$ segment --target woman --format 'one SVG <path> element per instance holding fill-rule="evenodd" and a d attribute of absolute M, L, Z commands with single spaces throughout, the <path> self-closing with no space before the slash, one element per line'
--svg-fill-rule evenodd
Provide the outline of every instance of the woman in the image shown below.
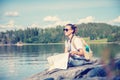
<path fill-rule="evenodd" d="M 83 44 L 79 37 L 78 37 L 75 35 L 77 27 L 75 25 L 71 24 L 67 24 L 63 30 L 64 31 L 64 35 L 68 38 L 67 39 L 65 42 L 65 51 L 63 52 L 68 53 L 69 53 L 70 57 L 69 55 L 68 67 L 70 67 L 73 66 L 71 67 L 78 66 L 90 63 L 89 61 L 85 59 L 84 54 L 85 56 Z"/>

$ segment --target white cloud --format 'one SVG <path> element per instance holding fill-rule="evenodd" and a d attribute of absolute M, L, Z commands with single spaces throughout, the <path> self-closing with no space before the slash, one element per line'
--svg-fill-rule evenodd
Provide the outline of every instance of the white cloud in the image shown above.
<path fill-rule="evenodd" d="M 55 22 L 55 21 L 59 21 L 60 19 L 56 16 L 47 16 L 42 20 L 46 21 Z"/>
<path fill-rule="evenodd" d="M 59 21 L 55 22 L 56 23 L 46 25 L 44 28 L 49 27 L 49 28 L 59 26 L 57 25 L 61 25 L 62 26 L 67 24 L 71 22 L 69 21 Z"/>
<path fill-rule="evenodd" d="M 8 27 L 14 27 L 15 25 L 15 24 L 14 20 L 10 20 L 7 24 Z"/>
<path fill-rule="evenodd" d="M 54 24 L 56 25 L 62 25 L 62 26 L 67 24 L 71 22 L 72 21 L 59 21 Z"/>
<path fill-rule="evenodd" d="M 2 26 L 0 23 L 0 29 L 4 29 L 5 28 L 3 24 Z"/>
<path fill-rule="evenodd" d="M 88 17 L 80 19 L 78 22 L 78 24 L 83 23 L 95 22 L 94 21 L 95 18 L 91 16 L 88 16 Z"/>
<path fill-rule="evenodd" d="M 47 16 L 42 20 L 46 21 L 53 22 L 46 25 L 45 24 L 43 28 L 51 27 L 55 27 L 59 25 L 63 26 L 64 25 L 70 23 L 70 21 L 64 21 L 59 18 L 60 17 L 54 16 Z"/>
<path fill-rule="evenodd" d="M 4 24 L 0 24 L 0 31 L 12 30 L 25 29 L 25 27 L 20 25 L 16 25 L 14 20 L 10 20 L 8 23 Z"/>
<path fill-rule="evenodd" d="M 40 25 L 38 23 L 34 23 L 29 26 L 31 28 L 37 28 L 35 27 L 40 28 Z"/>
<path fill-rule="evenodd" d="M 117 18 L 113 20 L 113 22 L 120 23 L 120 16 L 117 17 Z"/>
<path fill-rule="evenodd" d="M 107 22 L 106 23 L 113 25 L 120 25 L 120 16 L 118 16 L 118 17 L 114 19 Z"/>
<path fill-rule="evenodd" d="M 19 13 L 16 11 L 10 11 L 12 12 L 7 12 L 6 11 L 5 16 L 9 16 L 14 17 L 19 16 Z"/>

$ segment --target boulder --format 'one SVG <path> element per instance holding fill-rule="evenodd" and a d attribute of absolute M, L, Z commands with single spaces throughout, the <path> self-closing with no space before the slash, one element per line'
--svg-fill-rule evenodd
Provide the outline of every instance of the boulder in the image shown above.
<path fill-rule="evenodd" d="M 118 80 L 120 77 L 119 77 L 120 75 L 119 74 L 120 72 L 117 72 L 117 76 L 116 74 L 112 75 L 113 76 L 109 78 L 108 71 L 107 73 L 106 67 L 109 68 L 108 65 L 109 64 L 100 64 L 96 63 L 98 64 L 94 63 L 96 64 L 89 64 L 81 66 L 75 67 L 69 67 L 69 68 L 65 70 L 66 69 L 54 69 L 50 71 L 45 70 L 45 71 L 39 73 L 34 75 L 27 79 L 25 80 L 105 80 L 109 79 L 112 80 L 116 80 L 116 79 Z M 113 67 L 116 71 L 117 68 L 117 71 L 120 71 L 119 64 L 120 66 L 120 59 L 117 59 L 115 62 L 115 66 Z"/>

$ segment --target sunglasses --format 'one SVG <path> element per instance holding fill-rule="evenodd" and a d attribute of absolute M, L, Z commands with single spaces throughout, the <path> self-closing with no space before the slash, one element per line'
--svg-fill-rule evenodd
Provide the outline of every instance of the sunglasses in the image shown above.
<path fill-rule="evenodd" d="M 64 29 L 62 30 L 68 32 L 70 29 Z"/>

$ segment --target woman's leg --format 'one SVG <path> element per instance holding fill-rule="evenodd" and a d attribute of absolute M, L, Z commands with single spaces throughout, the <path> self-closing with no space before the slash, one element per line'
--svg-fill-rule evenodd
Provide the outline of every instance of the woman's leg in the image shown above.
<path fill-rule="evenodd" d="M 81 59 L 80 56 L 74 55 L 75 56 L 71 56 L 69 59 L 69 60 L 68 64 L 70 68 L 71 67 L 80 66 L 84 64 L 84 60 L 81 56 Z"/>
<path fill-rule="evenodd" d="M 70 57 L 69 60 L 69 67 L 81 66 L 87 64 L 91 64 L 91 62 L 86 60 L 83 56 L 73 55 L 75 56 Z"/>

